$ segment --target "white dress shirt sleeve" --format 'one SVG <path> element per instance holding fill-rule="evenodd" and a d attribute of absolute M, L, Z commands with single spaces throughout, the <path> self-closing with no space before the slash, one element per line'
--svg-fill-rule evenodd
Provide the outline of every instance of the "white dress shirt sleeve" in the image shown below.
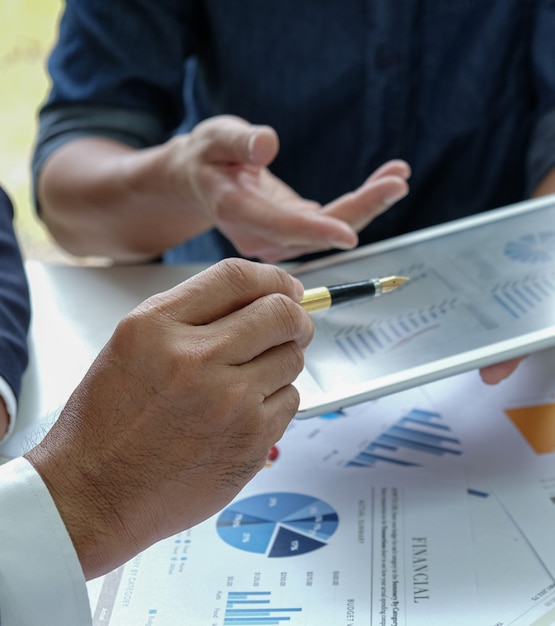
<path fill-rule="evenodd" d="M 92 621 L 86 583 L 77 555 L 64 524 L 46 486 L 39 475 L 28 461 L 22 457 L 0 466 L 0 626 L 90 626 Z"/>
<path fill-rule="evenodd" d="M 9 418 L 8 430 L 2 438 L 0 435 L 0 443 L 6 440 L 11 434 L 15 426 L 15 420 L 17 408 L 17 403 L 13 391 L 2 376 L 0 376 L 0 397 L 4 400 Z"/>

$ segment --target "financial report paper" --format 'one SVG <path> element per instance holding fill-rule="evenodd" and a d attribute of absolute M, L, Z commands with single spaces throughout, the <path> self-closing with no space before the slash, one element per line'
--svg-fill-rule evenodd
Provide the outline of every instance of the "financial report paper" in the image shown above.
<path fill-rule="evenodd" d="M 237 499 L 212 519 L 151 549 L 126 566 L 103 579 L 94 596 L 95 625 L 142 624 L 173 626 L 178 623 L 217 626 L 287 624 L 302 626 L 317 624 L 348 624 L 445 626 L 445 612 L 462 613 L 470 600 L 477 606 L 473 557 L 466 548 L 470 540 L 465 491 L 456 477 L 435 476 L 424 471 L 397 476 L 395 471 L 383 473 L 370 482 L 366 473 L 351 469 L 340 472 L 319 470 L 317 482 L 309 475 L 274 468 L 268 468 L 243 491 Z"/>
<path fill-rule="evenodd" d="M 133 561 L 89 586 L 96 624 L 158 624 L 189 623 L 216 626 L 285 624 L 296 626 L 319 624 L 380 625 L 521 626 L 547 626 L 555 622 L 555 566 L 552 536 L 555 523 L 555 440 L 547 435 L 555 430 L 555 352 L 547 351 L 529 357 L 503 386 L 485 387 L 475 371 L 308 420 L 294 420 L 259 475 L 221 513 L 197 527 L 158 544 Z M 515 425 L 515 408 L 526 412 L 529 426 L 521 432 Z"/>

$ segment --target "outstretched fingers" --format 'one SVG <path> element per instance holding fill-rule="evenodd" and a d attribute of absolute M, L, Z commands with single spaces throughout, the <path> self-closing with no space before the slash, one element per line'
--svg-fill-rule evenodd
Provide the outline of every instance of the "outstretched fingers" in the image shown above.
<path fill-rule="evenodd" d="M 359 188 L 340 197 L 324 207 L 323 213 L 343 220 L 349 224 L 354 230 L 359 231 L 365 227 L 374 219 L 408 194 L 409 186 L 405 177 L 410 172 L 397 163 L 385 165 L 376 172 Z"/>

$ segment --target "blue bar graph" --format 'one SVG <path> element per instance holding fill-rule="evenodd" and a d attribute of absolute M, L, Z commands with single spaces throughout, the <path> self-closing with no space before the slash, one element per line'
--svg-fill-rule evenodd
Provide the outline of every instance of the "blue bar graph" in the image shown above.
<path fill-rule="evenodd" d="M 552 301 L 555 296 L 555 275 L 544 275 L 542 276 L 526 277 L 525 279 L 496 285 L 491 294 L 493 298 L 501 308 L 513 318 L 517 319 L 532 311 L 538 306 L 548 301 Z"/>
<path fill-rule="evenodd" d="M 224 621 L 224 626 L 262 626 L 277 625 L 291 621 L 291 615 L 302 612 L 302 608 L 273 608 L 270 606 L 271 600 L 271 592 L 267 591 L 253 591 L 249 592 L 228 592 Z"/>
<path fill-rule="evenodd" d="M 346 323 L 340 307 L 338 311 L 339 321 L 335 324 L 333 311 L 327 313 L 329 322 L 329 331 L 337 348 L 350 364 L 357 365 L 369 360 L 374 360 L 376 355 L 388 353 L 417 337 L 440 327 L 460 305 L 458 297 L 445 297 L 441 294 L 435 302 L 431 301 L 424 306 L 404 311 L 398 315 L 377 315 L 369 312 L 364 324 L 352 323 Z M 415 263 L 407 267 L 396 270 L 395 274 L 410 276 L 410 285 L 413 290 L 416 283 L 430 279 L 429 271 L 424 263 Z"/>
<path fill-rule="evenodd" d="M 441 416 L 437 413 L 417 409 L 413 409 L 409 414 L 403 417 L 364 448 L 352 459 L 346 463 L 345 467 L 374 467 L 380 463 L 387 463 L 399 466 L 423 466 L 422 455 L 431 455 L 435 456 L 452 455 L 458 456 L 462 454 L 460 441 L 450 435 L 450 428 L 441 421 Z"/>
<path fill-rule="evenodd" d="M 400 344 L 440 326 L 443 318 L 453 312 L 459 304 L 457 298 L 450 298 L 424 308 L 408 312 L 393 318 L 374 319 L 370 324 L 363 326 L 351 326 L 340 330 L 334 337 L 335 344 L 347 359 L 354 364 L 362 362 L 376 355 L 393 349 Z"/>

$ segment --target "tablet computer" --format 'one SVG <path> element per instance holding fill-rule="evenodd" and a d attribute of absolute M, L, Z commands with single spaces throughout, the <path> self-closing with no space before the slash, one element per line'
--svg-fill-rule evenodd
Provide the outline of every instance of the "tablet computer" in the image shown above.
<path fill-rule="evenodd" d="M 305 366 L 296 383 L 302 398 L 297 418 L 312 417 L 468 370 L 496 363 L 555 345 L 555 199 L 555 195 L 508 206 L 397 237 L 299 266 L 292 271 L 307 288 L 332 285 L 392 275 L 408 276 L 411 280 L 387 295 L 355 300 L 313 314 L 315 329 L 314 338 L 305 355 Z"/>

